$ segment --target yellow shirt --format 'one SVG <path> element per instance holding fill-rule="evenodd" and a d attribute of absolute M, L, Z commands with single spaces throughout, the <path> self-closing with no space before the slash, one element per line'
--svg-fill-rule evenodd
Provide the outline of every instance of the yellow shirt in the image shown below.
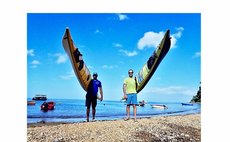
<path fill-rule="evenodd" d="M 128 77 L 128 79 L 127 77 L 124 81 L 124 84 L 126 84 L 126 94 L 134 93 L 138 93 L 136 91 L 136 86 L 135 79 L 133 78 Z"/>

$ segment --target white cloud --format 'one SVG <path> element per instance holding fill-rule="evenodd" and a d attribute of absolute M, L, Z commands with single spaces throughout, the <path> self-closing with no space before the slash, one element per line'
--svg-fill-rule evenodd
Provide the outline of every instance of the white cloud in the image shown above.
<path fill-rule="evenodd" d="M 139 40 L 137 45 L 138 49 L 143 50 L 145 48 L 150 48 L 154 47 L 155 48 L 159 45 L 165 33 L 165 32 L 162 31 L 158 33 L 151 31 L 144 33 L 144 36 L 141 38 Z M 177 41 L 182 35 L 182 31 L 183 33 L 184 29 L 183 27 L 180 27 L 176 28 L 177 33 L 171 34 L 171 48 L 175 48 L 176 46 Z"/>
<path fill-rule="evenodd" d="M 197 90 L 190 88 L 182 86 L 167 86 L 169 87 L 155 88 L 145 88 L 145 90 L 143 90 L 143 92 L 148 93 L 158 94 L 163 95 L 180 94 L 185 95 L 189 95 L 193 96 L 197 94 L 196 93 Z"/>
<path fill-rule="evenodd" d="M 176 28 L 176 30 L 177 32 L 171 35 L 171 48 L 175 48 L 176 47 L 176 43 L 179 38 L 181 38 L 182 34 L 182 33 L 184 30 L 184 28 L 183 27 L 180 27 Z"/>
<path fill-rule="evenodd" d="M 124 54 L 124 55 L 129 57 L 134 56 L 135 56 L 139 53 L 138 52 L 134 50 L 134 51 L 131 52 L 126 50 L 121 49 L 118 51 Z"/>
<path fill-rule="evenodd" d="M 139 47 L 137 48 L 141 50 L 144 49 L 145 47 L 149 48 L 154 47 L 156 48 L 159 44 L 164 35 L 164 32 L 158 32 L 160 33 L 150 32 L 152 31 L 144 33 L 144 36 L 140 39 L 139 39 L 137 47 Z"/>
<path fill-rule="evenodd" d="M 116 65 L 103 65 L 102 68 L 105 69 L 111 69 L 118 68 L 118 66 Z"/>
<path fill-rule="evenodd" d="M 30 63 L 32 64 L 31 68 L 37 68 L 37 65 L 41 64 L 38 60 L 34 60 Z"/>
<path fill-rule="evenodd" d="M 113 43 L 113 44 L 114 47 L 118 47 L 119 48 L 123 46 L 119 43 Z"/>
<path fill-rule="evenodd" d="M 192 58 L 197 58 L 201 56 L 201 53 L 200 52 L 196 52 L 193 56 Z"/>
<path fill-rule="evenodd" d="M 175 48 L 176 46 L 177 39 L 173 36 L 171 36 L 171 48 Z"/>
<path fill-rule="evenodd" d="M 184 31 L 184 28 L 182 27 L 181 27 L 174 28 L 178 31 Z"/>
<path fill-rule="evenodd" d="M 30 63 L 33 65 L 39 65 L 41 63 L 37 60 L 34 60 Z"/>
<path fill-rule="evenodd" d="M 128 19 L 128 16 L 123 14 L 117 14 L 117 16 L 118 16 L 120 21 Z"/>
<path fill-rule="evenodd" d="M 75 77 L 75 74 L 73 70 L 70 72 L 69 72 L 65 75 L 61 75 L 60 78 L 64 80 L 70 80 L 70 79 Z"/>
<path fill-rule="evenodd" d="M 94 33 L 97 34 L 102 34 L 102 32 L 98 29 L 96 29 Z"/>
<path fill-rule="evenodd" d="M 27 55 L 31 56 L 35 56 L 34 51 L 33 49 L 29 49 L 31 50 L 27 50 Z"/>
<path fill-rule="evenodd" d="M 57 53 L 53 55 L 56 57 L 57 57 L 56 62 L 58 64 L 65 63 L 67 60 L 67 55 L 65 54 Z"/>

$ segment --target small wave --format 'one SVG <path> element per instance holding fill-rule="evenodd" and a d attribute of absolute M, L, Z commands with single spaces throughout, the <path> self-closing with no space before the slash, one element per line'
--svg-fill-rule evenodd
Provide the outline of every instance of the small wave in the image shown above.
<path fill-rule="evenodd" d="M 82 118 L 86 116 L 32 116 L 28 115 L 27 118 L 58 118 L 63 119 L 76 118 Z"/>
<path fill-rule="evenodd" d="M 181 113 L 185 113 L 196 112 L 196 111 L 198 112 L 201 110 L 196 108 L 196 109 L 183 110 L 177 111 L 168 111 L 167 113 L 167 111 L 155 113 L 150 114 L 148 113 L 144 114 L 146 113 L 140 113 L 136 115 L 143 117 L 146 116 L 166 115 L 169 115 Z M 31 119 L 36 118 L 50 118 L 63 119 L 80 118 L 85 118 L 85 115 L 74 116 L 72 115 L 66 116 L 60 115 L 62 116 L 56 115 L 50 115 L 46 116 L 38 115 L 29 115 L 26 117 Z M 96 117 L 105 118 L 123 117 L 123 116 L 127 114 L 124 113 L 120 113 L 116 114 L 97 114 Z"/>

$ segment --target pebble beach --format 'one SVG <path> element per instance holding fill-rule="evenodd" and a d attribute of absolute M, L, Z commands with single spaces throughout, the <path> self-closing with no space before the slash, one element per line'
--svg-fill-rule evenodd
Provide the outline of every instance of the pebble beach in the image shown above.
<path fill-rule="evenodd" d="M 136 123 L 132 118 L 128 121 L 120 120 L 115 120 L 90 122 L 68 123 L 36 123 L 27 125 L 27 141 L 30 142 L 77 142 L 115 142 L 143 142 L 154 141 L 159 142 L 163 141 L 182 142 L 186 141 L 197 142 L 201 142 L 201 121 L 200 114 L 189 114 L 185 115 L 163 116 L 158 116 L 146 118 L 139 118 Z"/>

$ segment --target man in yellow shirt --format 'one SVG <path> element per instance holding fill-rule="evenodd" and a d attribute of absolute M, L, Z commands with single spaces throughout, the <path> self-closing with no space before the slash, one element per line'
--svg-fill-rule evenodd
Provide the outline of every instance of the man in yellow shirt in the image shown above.
<path fill-rule="evenodd" d="M 127 99 L 127 103 L 126 110 L 127 117 L 123 120 L 129 120 L 130 118 L 130 105 L 134 106 L 133 107 L 134 120 L 136 123 L 137 119 L 136 121 L 136 116 L 137 110 L 136 105 L 138 105 L 137 100 L 136 82 L 136 81 L 133 77 L 133 70 L 131 69 L 128 71 L 129 77 L 127 77 L 124 81 L 123 88 L 124 98 Z"/>

